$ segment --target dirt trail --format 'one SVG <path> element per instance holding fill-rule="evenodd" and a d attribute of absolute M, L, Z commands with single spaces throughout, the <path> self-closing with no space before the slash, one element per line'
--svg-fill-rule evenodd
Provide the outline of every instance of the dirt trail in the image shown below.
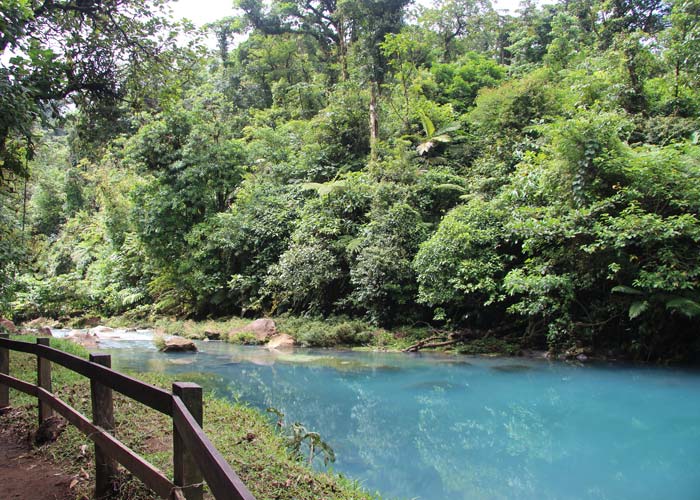
<path fill-rule="evenodd" d="M 69 488 L 72 478 L 62 473 L 59 468 L 32 452 L 26 440 L 9 430 L 0 429 L 0 500 L 75 500 L 75 493 Z"/>

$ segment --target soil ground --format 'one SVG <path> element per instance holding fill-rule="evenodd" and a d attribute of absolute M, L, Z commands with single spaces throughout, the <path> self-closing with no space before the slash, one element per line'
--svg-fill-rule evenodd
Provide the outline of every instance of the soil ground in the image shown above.
<path fill-rule="evenodd" d="M 73 478 L 63 473 L 60 469 L 37 454 L 31 448 L 28 439 L 9 430 L 0 429 L 0 500 L 75 500 L 75 493 L 71 491 L 70 485 Z"/>

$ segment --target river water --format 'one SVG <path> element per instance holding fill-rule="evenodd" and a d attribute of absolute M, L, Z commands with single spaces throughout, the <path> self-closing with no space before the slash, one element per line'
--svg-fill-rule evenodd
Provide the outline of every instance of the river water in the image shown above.
<path fill-rule="evenodd" d="M 275 407 L 286 415 L 287 422 L 300 421 L 310 430 L 316 431 L 334 448 L 337 458 L 333 470 L 361 482 L 366 489 L 379 492 L 383 498 L 446 500 L 475 499 L 700 499 L 700 371 L 612 365 L 579 366 L 528 359 L 465 357 L 424 354 L 417 355 L 300 349 L 287 353 L 270 352 L 263 348 L 237 346 L 220 342 L 200 342 L 198 354 L 163 354 L 136 335 L 129 340 L 102 341 L 102 349 L 111 353 L 115 369 L 181 374 L 183 379 L 193 377 L 219 396 L 242 401 L 261 409 Z"/>

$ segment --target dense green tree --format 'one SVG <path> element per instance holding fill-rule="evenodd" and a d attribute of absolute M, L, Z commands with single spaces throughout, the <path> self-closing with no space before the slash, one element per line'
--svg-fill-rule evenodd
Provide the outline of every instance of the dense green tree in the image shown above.
<path fill-rule="evenodd" d="M 298 0 L 290 2 L 275 1 L 268 7 L 258 0 L 240 0 L 237 5 L 244 13 L 246 22 L 258 31 L 267 35 L 276 35 L 287 33 L 305 36 L 314 39 L 322 55 L 322 60 L 332 68 L 333 80 L 339 72 L 341 80 L 346 80 L 348 76 L 347 59 L 347 48 L 350 40 L 349 33 L 351 25 L 344 12 L 343 5 L 335 0 Z"/>
<path fill-rule="evenodd" d="M 408 0 L 363 0 L 358 2 L 348 2 L 344 3 L 344 9 L 353 20 L 353 36 L 356 41 L 352 46 L 352 50 L 359 78 L 368 84 L 370 92 L 369 111 L 369 124 L 370 146 L 373 160 L 377 158 L 377 149 L 379 138 L 379 125 L 378 98 L 387 73 L 389 69 L 388 61 L 380 46 L 388 34 L 399 32 L 403 23 L 404 7 L 408 4 Z"/>
<path fill-rule="evenodd" d="M 688 91 L 690 87 L 697 86 L 700 75 L 700 3 L 691 0 L 673 2 L 670 17 L 671 26 L 663 36 L 668 47 L 667 56 L 672 66 L 674 82 L 673 89 L 674 111 L 677 115 L 688 111 L 683 102 L 690 98 Z"/>
<path fill-rule="evenodd" d="M 533 69 L 544 58 L 548 46 L 552 40 L 552 22 L 556 12 L 556 6 L 545 6 L 539 9 L 533 0 L 524 0 L 520 5 L 517 18 L 514 22 L 509 36 L 511 44 L 508 48 L 511 58 L 511 65 L 520 71 Z"/>
<path fill-rule="evenodd" d="M 258 184 L 255 178 L 249 178 L 240 186 L 229 210 L 211 217 L 194 228 L 188 238 L 193 248 L 192 259 L 197 270 L 214 278 L 213 282 L 216 289 L 217 301 L 216 306 L 221 310 L 243 314 L 261 312 L 264 306 L 261 292 L 268 269 L 276 263 L 287 248 L 301 199 L 296 188 L 287 188 L 266 183 Z"/>
<path fill-rule="evenodd" d="M 417 292 L 416 281 L 411 263 L 420 243 L 425 239 L 427 229 L 418 212 L 408 205 L 396 203 L 387 210 L 378 210 L 364 228 L 357 244 L 352 246 L 353 260 L 351 264 L 350 279 L 353 289 L 349 296 L 350 300 L 358 310 L 366 310 L 370 319 L 381 324 L 390 324 L 400 317 L 405 321 L 410 316 L 419 317 L 416 311 L 411 308 Z"/>
<path fill-rule="evenodd" d="M 503 67 L 496 64 L 493 60 L 473 52 L 469 52 L 453 63 L 445 64 L 433 64 L 431 70 L 435 77 L 436 83 L 440 93 L 432 97 L 439 102 L 450 103 L 456 111 L 463 112 L 469 110 L 473 104 L 480 90 L 485 87 L 493 87 L 505 77 L 505 71 Z"/>
<path fill-rule="evenodd" d="M 615 37 L 619 34 L 631 33 L 639 30 L 649 35 L 656 35 L 668 26 L 669 2 L 662 0 L 608 0 L 599 3 L 598 7 L 599 33 L 600 43 L 603 48 L 608 48 L 613 44 Z"/>
<path fill-rule="evenodd" d="M 419 291 L 418 300 L 435 308 L 436 319 L 463 322 L 473 326 L 481 327 L 486 324 L 484 316 L 493 310 L 492 304 L 500 302 L 504 296 L 503 279 L 514 256 L 502 250 L 508 247 L 504 228 L 505 212 L 495 204 L 489 204 L 479 200 L 474 200 L 469 203 L 455 208 L 442 220 L 436 232 L 420 248 L 413 264 L 418 276 Z M 502 308 L 495 311 L 502 313 Z"/>
<path fill-rule="evenodd" d="M 239 15 L 213 23 L 219 49 L 208 54 L 174 44 L 177 33 L 159 19 L 161 4 L 147 5 L 130 0 L 92 5 L 57 1 L 42 5 L 4 0 L 0 24 L 3 57 L 0 84 L 0 232 L 0 309 L 19 316 L 78 314 L 91 309 L 101 314 L 254 315 L 281 313 L 364 318 L 383 326 L 419 321 L 558 350 L 584 346 L 644 358 L 682 358 L 698 347 L 695 333 L 700 312 L 700 266 L 695 251 L 700 239 L 700 180 L 697 6 L 695 0 L 576 0 L 541 6 L 525 1 L 516 15 L 497 15 L 487 1 L 447 0 L 409 12 L 406 0 L 338 0 L 238 1 Z M 306 332 L 301 338 L 309 346 L 368 340 L 351 320 L 328 333 Z"/>
<path fill-rule="evenodd" d="M 161 29 L 166 22 L 163 11 L 164 2 L 147 3 L 136 1 L 109 0 L 96 3 L 87 3 L 68 0 L 46 2 L 3 0 L 0 21 L 0 53 L 4 56 L 0 71 L 0 78 L 3 88 L 0 112 L 0 158 L 3 162 L 3 170 L 18 171 L 14 141 L 20 138 L 26 146 L 25 156 L 30 155 L 32 147 L 32 125 L 36 117 L 58 111 L 57 101 L 70 97 L 80 103 L 117 99 L 125 94 L 119 68 L 127 60 L 133 69 L 159 56 L 170 41 L 160 35 Z"/>
<path fill-rule="evenodd" d="M 468 49 L 487 52 L 495 48 L 495 33 L 492 27 L 496 15 L 490 1 L 486 0 L 440 0 L 435 3 L 435 8 L 428 8 L 420 12 L 419 21 L 425 28 L 436 33 L 440 41 L 443 62 L 450 62 L 460 54 L 459 44 L 468 43 Z"/>

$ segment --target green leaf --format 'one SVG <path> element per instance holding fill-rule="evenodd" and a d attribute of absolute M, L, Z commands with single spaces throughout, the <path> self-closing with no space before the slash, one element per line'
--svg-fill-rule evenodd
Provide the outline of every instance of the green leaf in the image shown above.
<path fill-rule="evenodd" d="M 629 310 L 629 317 L 631 320 L 636 318 L 648 309 L 649 303 L 645 300 L 643 301 L 638 301 L 631 304 Z"/>
<path fill-rule="evenodd" d="M 443 127 L 436 132 L 436 135 L 441 135 L 456 131 L 460 129 L 462 125 L 458 122 L 453 122 Z"/>
<path fill-rule="evenodd" d="M 357 237 L 352 239 L 346 244 L 345 248 L 347 252 L 351 254 L 355 252 L 360 246 L 363 243 L 364 239 L 363 237 Z"/>
<path fill-rule="evenodd" d="M 451 137 L 445 134 L 441 134 L 443 135 L 437 135 L 431 138 L 431 141 L 446 143 L 451 142 Z"/>
<path fill-rule="evenodd" d="M 632 295 L 637 295 L 639 296 L 644 294 L 640 291 L 631 287 L 626 286 L 622 285 L 620 285 L 618 286 L 613 287 L 611 291 L 615 293 L 622 293 Z"/>
<path fill-rule="evenodd" d="M 313 183 L 313 182 L 301 184 L 301 188 L 309 190 L 315 190 L 319 196 L 324 196 L 335 190 L 346 186 L 346 180 L 338 180 L 325 183 Z"/>
<path fill-rule="evenodd" d="M 447 183 L 445 184 L 441 184 L 436 187 L 437 189 L 441 190 L 445 190 L 458 191 L 463 193 L 467 190 L 462 186 L 455 184 L 451 184 Z"/>
<path fill-rule="evenodd" d="M 422 125 L 426 134 L 426 137 L 431 138 L 435 133 L 435 127 L 432 121 L 425 113 L 421 113 L 420 117 Z"/>
<path fill-rule="evenodd" d="M 677 311 L 689 318 L 700 316 L 700 304 L 692 300 L 684 298 L 677 298 L 671 300 L 666 303 L 666 308 Z"/>

